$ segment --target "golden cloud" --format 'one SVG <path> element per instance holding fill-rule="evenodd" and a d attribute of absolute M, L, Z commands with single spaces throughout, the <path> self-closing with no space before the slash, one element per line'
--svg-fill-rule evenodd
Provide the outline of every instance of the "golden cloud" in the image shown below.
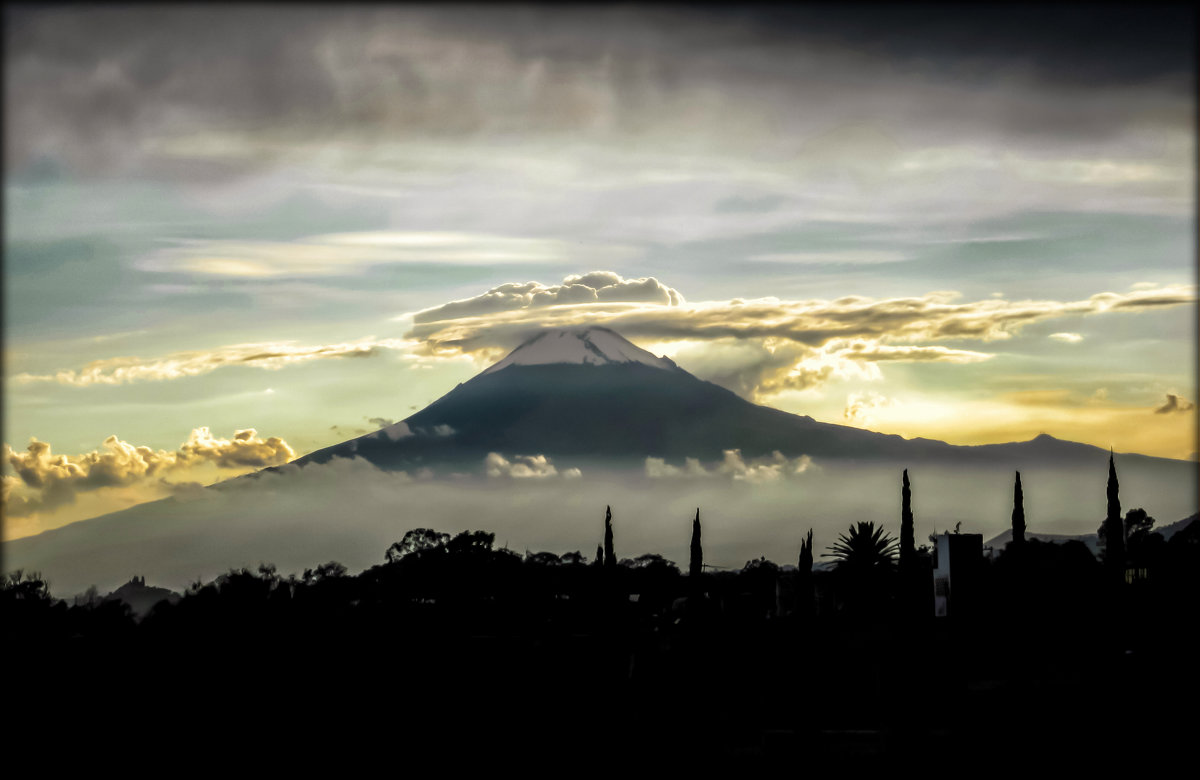
<path fill-rule="evenodd" d="M 432 354 L 469 352 L 490 347 L 512 347 L 533 330 L 590 324 L 607 326 L 628 337 L 658 340 L 775 338 L 818 347 L 837 339 L 866 339 L 872 342 L 954 339 L 1000 340 L 1010 338 L 1021 326 L 1057 317 L 1180 305 L 1196 301 L 1195 285 L 1182 285 L 1123 293 L 1103 292 L 1081 301 L 1008 301 L 995 298 L 956 304 L 957 293 L 938 290 L 919 297 L 878 300 L 856 296 L 827 300 L 786 301 L 773 298 L 687 303 L 655 280 L 623 280 L 612 274 L 617 281 L 653 282 L 662 289 L 653 300 L 631 300 L 618 294 L 595 300 L 562 300 L 569 284 L 546 287 L 537 283 L 499 286 L 477 296 L 412 314 L 413 327 L 408 334 Z M 911 360 L 923 357 L 912 352 Z"/>
<path fill-rule="evenodd" d="M 261 468 L 286 463 L 295 457 L 293 449 L 280 437 L 261 438 L 255 429 L 237 430 L 232 439 L 215 438 L 207 426 L 192 430 L 188 439 L 175 451 L 156 450 L 143 446 L 135 446 L 113 435 L 104 440 L 101 449 L 79 455 L 54 455 L 50 443 L 32 439 L 25 452 L 17 452 L 8 444 L 3 445 L 3 463 L 16 473 L 4 476 L 3 487 L 4 510 L 7 515 L 17 517 L 54 509 L 75 502 L 77 494 L 109 487 L 124 487 L 146 482 L 169 473 L 208 463 L 226 469 Z"/>
<path fill-rule="evenodd" d="M 873 421 L 873 410 L 881 408 L 893 407 L 897 404 L 896 400 L 874 392 L 864 392 L 862 393 L 851 393 L 847 398 L 846 406 L 843 412 L 843 416 L 852 423 L 865 424 Z"/>
<path fill-rule="evenodd" d="M 477 296 L 414 313 L 408 337 L 418 343 L 420 354 L 438 357 L 476 356 L 495 359 L 541 329 L 602 324 L 628 337 L 669 345 L 673 342 L 718 346 L 718 358 L 709 357 L 697 373 L 756 400 L 782 392 L 817 386 L 835 378 L 879 379 L 879 370 L 870 364 L 887 361 L 970 363 L 991 359 L 991 353 L 920 343 L 941 340 L 976 340 L 986 342 L 1008 339 L 1026 325 L 1059 317 L 1158 308 L 1193 303 L 1197 298 L 1195 285 L 1178 285 L 1118 293 L 1104 292 L 1079 301 L 1011 301 L 995 298 L 961 303 L 954 291 L 933 291 L 923 296 L 877 300 L 856 295 L 828 300 L 789 301 L 772 298 L 687 303 L 677 292 L 654 279 L 626 280 L 611 272 L 596 272 L 547 286 L 536 282 L 500 285 Z"/>

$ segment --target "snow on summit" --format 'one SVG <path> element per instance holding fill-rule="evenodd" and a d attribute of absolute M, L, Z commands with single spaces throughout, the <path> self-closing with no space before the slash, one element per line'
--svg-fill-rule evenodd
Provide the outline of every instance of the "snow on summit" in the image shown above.
<path fill-rule="evenodd" d="M 552 330 L 541 333 L 520 345 L 505 358 L 482 373 L 488 374 L 512 365 L 571 364 L 597 364 L 639 363 L 660 369 L 673 370 L 677 366 L 668 358 L 655 356 L 651 353 L 634 345 L 613 331 L 600 327 Z"/>

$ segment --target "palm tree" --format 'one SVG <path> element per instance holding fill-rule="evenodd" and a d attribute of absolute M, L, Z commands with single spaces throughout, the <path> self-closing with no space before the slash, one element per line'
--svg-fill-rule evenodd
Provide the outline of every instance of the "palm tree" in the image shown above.
<path fill-rule="evenodd" d="M 827 549 L 837 562 L 835 571 L 843 604 L 848 613 L 867 617 L 882 614 L 891 596 L 890 581 L 896 569 L 899 543 L 881 527 L 876 527 L 873 522 L 860 522 L 851 526 L 848 532 L 839 535 L 836 543 Z"/>
<path fill-rule="evenodd" d="M 836 559 L 838 569 L 849 569 L 866 571 L 873 570 L 889 571 L 896 566 L 899 543 L 881 527 L 876 528 L 873 522 L 865 521 L 851 526 L 848 533 L 839 534 L 837 542 L 829 548 L 832 557 Z"/>

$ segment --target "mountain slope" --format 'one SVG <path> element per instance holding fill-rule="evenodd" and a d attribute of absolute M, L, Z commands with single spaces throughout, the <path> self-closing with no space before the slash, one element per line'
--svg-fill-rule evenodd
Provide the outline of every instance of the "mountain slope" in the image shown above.
<path fill-rule="evenodd" d="M 1103 449 L 1042 435 L 1028 442 L 963 447 L 923 438 L 911 439 L 828 423 L 754 404 L 721 387 L 698 379 L 665 358 L 657 358 L 606 329 L 591 328 L 574 331 L 549 331 L 526 342 L 501 361 L 397 425 L 311 453 L 297 463 L 325 462 L 334 457 L 362 457 L 385 469 L 405 469 L 444 466 L 477 468 L 487 453 L 541 455 L 636 466 L 648 458 L 719 460 L 724 450 L 739 449 L 746 458 L 772 454 L 872 461 L 890 460 L 969 464 L 1093 464 L 1108 456 Z"/>

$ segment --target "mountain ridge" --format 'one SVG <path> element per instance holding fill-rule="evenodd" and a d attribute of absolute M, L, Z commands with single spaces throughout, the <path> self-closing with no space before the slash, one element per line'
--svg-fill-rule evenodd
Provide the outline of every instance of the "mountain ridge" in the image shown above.
<path fill-rule="evenodd" d="M 292 463 L 326 462 L 333 457 L 363 457 L 382 468 L 400 469 L 450 465 L 458 469 L 491 453 L 577 457 L 636 465 L 648 457 L 714 459 L 735 448 L 748 457 L 766 456 L 778 451 L 784 455 L 873 461 L 887 459 L 1010 463 L 1017 466 L 1060 461 L 1093 460 L 1107 454 L 1102 448 L 1041 434 L 1027 441 L 958 446 L 926 437 L 910 438 L 826 422 L 747 401 L 726 388 L 699 379 L 666 358 L 657 357 L 604 327 L 546 329 L 517 346 L 509 355 L 395 425 L 308 453 Z M 1185 462 L 1128 452 L 1124 457 L 1170 462 Z"/>

